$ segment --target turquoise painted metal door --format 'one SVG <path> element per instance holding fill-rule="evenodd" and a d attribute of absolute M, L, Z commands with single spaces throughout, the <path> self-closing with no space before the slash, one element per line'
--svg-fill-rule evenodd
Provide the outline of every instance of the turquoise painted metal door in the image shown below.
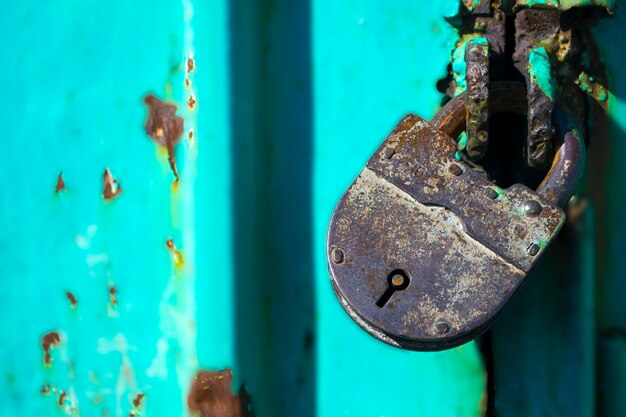
<path fill-rule="evenodd" d="M 181 416 L 200 413 L 188 396 L 197 371 L 232 369 L 234 392 L 244 383 L 255 416 L 398 416 L 482 416 L 488 407 L 499 415 L 626 416 L 620 394 L 626 386 L 622 266 L 624 220 L 621 215 L 626 177 L 620 158 L 625 140 L 623 117 L 624 13 L 600 24 L 596 32 L 612 77 L 608 124 L 599 126 L 590 159 L 586 192 L 590 208 L 575 231 L 579 244 L 560 247 L 535 280 L 522 291 L 493 330 L 493 362 L 483 359 L 475 342 L 441 353 L 406 352 L 381 344 L 358 328 L 342 310 L 331 289 L 325 259 L 326 228 L 335 203 L 386 134 L 405 113 L 415 113 L 429 119 L 442 101 L 435 84 L 444 77 L 458 36 L 443 18 L 456 13 L 458 1 L 258 1 L 241 0 L 121 1 L 65 0 L 8 3 L 0 19 L 2 54 L 0 112 L 4 132 L 0 206 L 0 274 L 3 291 L 0 354 L 0 415 Z M 179 181 L 172 171 L 164 125 L 145 130 L 148 109 L 143 99 L 150 94 L 175 105 L 185 124 L 182 139 L 173 148 Z M 108 187 L 122 192 L 109 199 L 103 175 L 109 169 Z M 567 270 L 561 264 L 573 252 L 578 260 Z M 549 279 L 564 272 L 562 281 Z"/>

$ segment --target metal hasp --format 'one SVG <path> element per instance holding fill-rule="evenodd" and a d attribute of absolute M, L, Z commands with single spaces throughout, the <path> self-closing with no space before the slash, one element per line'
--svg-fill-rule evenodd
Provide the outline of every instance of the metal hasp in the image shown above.
<path fill-rule="evenodd" d="M 555 118 L 559 140 L 555 145 L 558 150 L 551 170 L 536 193 L 520 183 L 503 190 L 455 158 L 457 144 L 451 136 L 465 127 L 465 97 L 461 95 L 452 101 L 429 123 L 414 115 L 407 115 L 383 143 L 342 198 L 334 212 L 328 232 L 327 253 L 333 287 L 344 309 L 367 332 L 388 344 L 412 350 L 442 350 L 467 342 L 485 330 L 521 284 L 565 221 L 565 214 L 559 206 L 568 200 L 582 172 L 584 147 L 580 136 L 563 110 L 556 107 Z M 507 83 L 492 85 L 490 112 L 526 110 L 524 85 Z"/>

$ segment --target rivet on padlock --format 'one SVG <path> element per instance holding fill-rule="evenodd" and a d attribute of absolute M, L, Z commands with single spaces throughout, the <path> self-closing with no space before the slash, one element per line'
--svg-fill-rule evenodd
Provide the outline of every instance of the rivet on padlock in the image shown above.
<path fill-rule="evenodd" d="M 327 252 L 333 287 L 344 309 L 366 332 L 387 343 L 411 350 L 439 350 L 454 347 L 470 340 L 484 331 L 518 288 L 564 223 L 566 215 L 561 208 L 570 198 L 583 171 L 585 148 L 579 133 L 563 108 L 557 105 L 554 114 L 558 135 L 557 152 L 550 171 L 535 192 L 520 183 L 503 190 L 455 159 L 456 143 L 452 138 L 458 136 L 465 126 L 464 100 L 460 95 L 447 104 L 429 123 L 413 115 L 406 116 L 383 143 L 342 198 L 334 212 L 328 232 Z M 516 83 L 493 83 L 491 93 L 491 112 L 525 112 L 525 86 Z"/>

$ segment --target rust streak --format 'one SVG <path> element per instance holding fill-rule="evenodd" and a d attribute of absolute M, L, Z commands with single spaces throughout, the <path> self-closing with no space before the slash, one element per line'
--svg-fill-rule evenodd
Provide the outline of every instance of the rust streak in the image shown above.
<path fill-rule="evenodd" d="M 46 334 L 42 337 L 41 341 L 41 345 L 43 349 L 44 353 L 44 364 L 50 367 L 52 359 L 50 351 L 53 346 L 57 346 L 60 342 L 60 337 L 58 332 L 54 331 Z"/>
<path fill-rule="evenodd" d="M 149 107 L 149 113 L 144 127 L 148 136 L 167 150 L 170 167 L 177 180 L 178 178 L 178 173 L 175 161 L 174 148 L 180 140 L 184 130 L 184 121 L 182 117 L 176 115 L 177 105 L 166 103 L 150 93 L 144 99 L 145 104 Z"/>
<path fill-rule="evenodd" d="M 58 399 L 58 405 L 59 407 L 63 407 L 64 406 L 64 402 L 67 395 L 67 393 L 63 391 L 62 390 Z"/>

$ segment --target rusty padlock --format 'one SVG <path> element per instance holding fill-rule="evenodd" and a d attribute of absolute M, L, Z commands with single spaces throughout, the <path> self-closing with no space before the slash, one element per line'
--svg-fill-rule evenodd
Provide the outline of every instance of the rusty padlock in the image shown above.
<path fill-rule="evenodd" d="M 414 115 L 406 116 L 382 144 L 341 199 L 334 212 L 328 231 L 327 254 L 333 288 L 346 312 L 368 333 L 389 344 L 411 350 L 441 350 L 457 346 L 474 338 L 487 329 L 499 312 L 523 282 L 549 243 L 563 226 L 566 216 L 563 210 L 583 172 L 585 149 L 580 133 L 562 106 L 555 106 L 554 119 L 557 130 L 555 148 L 557 152 L 550 171 L 535 192 L 520 183 L 503 190 L 456 159 L 457 144 L 454 139 L 465 126 L 464 99 L 461 95 L 447 104 L 430 123 Z M 526 109 L 524 85 L 516 83 L 495 83 L 491 89 L 491 111 L 523 113 Z"/>

